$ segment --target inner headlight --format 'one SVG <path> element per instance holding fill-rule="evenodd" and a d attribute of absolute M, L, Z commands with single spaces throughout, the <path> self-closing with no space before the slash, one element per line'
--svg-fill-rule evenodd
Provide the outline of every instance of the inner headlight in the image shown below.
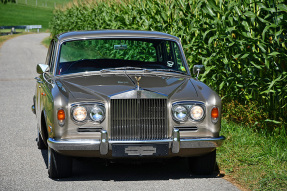
<path fill-rule="evenodd" d="M 202 107 L 197 105 L 193 106 L 190 110 L 190 116 L 192 119 L 197 121 L 202 119 L 204 115 L 204 111 Z"/>
<path fill-rule="evenodd" d="M 173 107 L 172 110 L 173 116 L 176 121 L 183 122 L 187 120 L 188 114 L 187 116 L 188 111 L 187 108 L 181 105 L 177 105 Z"/>
<path fill-rule="evenodd" d="M 81 122 L 82 122 L 86 119 L 87 115 L 87 111 L 85 107 L 81 106 L 78 106 L 74 108 L 72 113 L 73 115 L 73 117 L 76 121 Z"/>
<path fill-rule="evenodd" d="M 104 108 L 100 106 L 96 105 L 91 109 L 90 114 L 90 118 L 94 121 L 98 122 L 102 122 L 104 119 L 105 115 Z"/>

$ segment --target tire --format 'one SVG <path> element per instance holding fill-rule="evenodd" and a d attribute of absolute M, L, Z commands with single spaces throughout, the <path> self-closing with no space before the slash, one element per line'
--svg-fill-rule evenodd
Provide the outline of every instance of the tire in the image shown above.
<path fill-rule="evenodd" d="M 49 147 L 48 148 L 48 173 L 50 178 L 55 179 L 66 178 L 72 176 L 72 165 L 73 159 L 69 157 L 62 155 L 58 153 Z"/>
<path fill-rule="evenodd" d="M 202 175 L 209 175 L 213 173 L 215 169 L 216 163 L 216 150 L 213 151 L 205 155 L 198 157 L 189 158 L 189 163 L 190 171 L 195 174 Z"/>
<path fill-rule="evenodd" d="M 42 138 L 39 132 L 38 131 L 37 143 L 38 149 L 42 149 L 40 150 L 44 149 L 47 149 L 47 147 Z"/>

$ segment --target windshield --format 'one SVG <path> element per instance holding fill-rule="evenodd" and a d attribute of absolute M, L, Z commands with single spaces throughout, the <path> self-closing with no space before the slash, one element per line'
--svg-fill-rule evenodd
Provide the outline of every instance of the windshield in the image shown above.
<path fill-rule="evenodd" d="M 137 39 L 93 39 L 89 40 L 80 40 L 64 42 L 61 46 L 59 59 L 59 63 L 57 66 L 57 75 L 93 71 L 101 71 L 104 69 L 113 69 L 122 68 L 129 69 L 133 67 L 140 69 L 150 69 L 162 71 L 172 71 L 186 73 L 186 69 L 183 63 L 182 56 L 177 43 L 165 40 Z"/>

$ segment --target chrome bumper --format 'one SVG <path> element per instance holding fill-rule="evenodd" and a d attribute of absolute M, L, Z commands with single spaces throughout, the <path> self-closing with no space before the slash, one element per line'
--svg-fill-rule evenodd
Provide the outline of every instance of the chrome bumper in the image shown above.
<path fill-rule="evenodd" d="M 213 148 L 220 147 L 225 139 L 225 137 L 221 136 L 217 138 L 180 138 L 180 133 L 178 129 L 173 129 L 173 136 L 171 139 L 157 140 L 153 140 L 131 141 L 109 141 L 107 131 L 102 130 L 101 135 L 101 140 L 81 139 L 58 139 L 48 138 L 48 146 L 57 151 L 74 150 L 99 150 L 102 155 L 106 155 L 110 149 L 112 151 L 112 144 L 151 144 L 164 143 L 168 143 L 172 153 L 178 153 L 181 148 Z"/>

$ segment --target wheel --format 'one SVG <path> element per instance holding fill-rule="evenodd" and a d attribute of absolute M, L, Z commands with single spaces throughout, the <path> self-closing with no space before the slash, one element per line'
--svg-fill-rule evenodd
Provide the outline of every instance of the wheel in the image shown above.
<path fill-rule="evenodd" d="M 38 149 L 47 149 L 47 147 L 42 138 L 39 131 L 38 130 L 37 143 Z"/>
<path fill-rule="evenodd" d="M 208 175 L 212 174 L 215 168 L 216 164 L 216 150 L 213 151 L 205 155 L 197 157 L 189 158 L 189 163 L 190 171 L 195 174 L 202 175 Z"/>
<path fill-rule="evenodd" d="M 57 179 L 64 178 L 72 176 L 72 163 L 73 159 L 69 157 L 62 155 L 58 153 L 49 147 L 48 148 L 48 171 L 49 177 L 53 179 Z"/>

